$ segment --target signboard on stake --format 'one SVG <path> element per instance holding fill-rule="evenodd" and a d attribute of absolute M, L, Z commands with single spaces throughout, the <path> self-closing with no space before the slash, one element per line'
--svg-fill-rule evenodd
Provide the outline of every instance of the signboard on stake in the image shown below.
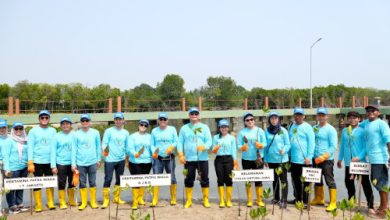
<path fill-rule="evenodd" d="M 136 175 L 120 176 L 120 186 L 123 187 L 128 187 L 126 186 L 133 187 L 156 186 L 167 186 L 171 185 L 171 174 L 150 174 L 146 175 Z"/>
<path fill-rule="evenodd" d="M 245 182 L 260 181 L 269 182 L 274 181 L 274 170 L 272 169 L 262 169 L 258 170 L 245 170 L 237 171 L 233 170 L 232 181 L 235 182 Z"/>

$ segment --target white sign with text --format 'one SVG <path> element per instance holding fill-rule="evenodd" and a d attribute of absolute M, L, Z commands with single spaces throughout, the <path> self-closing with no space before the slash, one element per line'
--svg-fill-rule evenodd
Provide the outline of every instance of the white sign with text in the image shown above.
<path fill-rule="evenodd" d="M 349 168 L 349 173 L 352 174 L 365 175 L 369 175 L 370 173 L 370 167 L 369 163 L 359 162 L 351 162 Z"/>
<path fill-rule="evenodd" d="M 166 186 L 171 185 L 171 174 L 150 174 L 146 175 L 136 175 L 120 176 L 120 186 L 123 187 L 128 187 L 126 186 L 133 187 L 154 186 Z"/>
<path fill-rule="evenodd" d="M 273 169 L 262 169 L 258 170 L 249 170 L 233 171 L 233 176 L 232 181 L 235 182 L 243 182 L 262 181 L 269 182 L 274 181 L 274 173 Z"/>
<path fill-rule="evenodd" d="M 320 168 L 315 168 L 303 167 L 302 170 L 302 175 L 305 179 L 305 182 L 320 183 L 321 181 L 322 175 L 321 177 L 322 171 Z"/>
<path fill-rule="evenodd" d="M 34 177 L 20 178 L 16 178 L 4 179 L 4 188 L 8 190 L 19 190 L 26 189 L 45 188 L 58 187 L 58 183 L 57 176 L 48 176 L 46 177 Z"/>

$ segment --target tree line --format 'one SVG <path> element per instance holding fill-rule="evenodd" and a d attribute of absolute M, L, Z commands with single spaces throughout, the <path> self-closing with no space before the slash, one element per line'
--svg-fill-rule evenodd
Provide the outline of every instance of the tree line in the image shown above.
<path fill-rule="evenodd" d="M 0 84 L 0 110 L 7 111 L 8 96 L 20 99 L 20 108 L 22 112 L 36 111 L 43 108 L 59 112 L 105 112 L 108 107 L 108 98 L 113 98 L 113 105 L 115 110 L 117 96 L 122 96 L 122 109 L 127 112 L 136 111 L 163 111 L 181 110 L 182 98 L 185 98 L 187 106 L 198 106 L 198 97 L 203 97 L 202 105 L 204 109 L 216 110 L 237 108 L 242 109 L 244 105 L 244 99 L 248 97 L 248 109 L 259 109 L 263 107 L 265 97 L 269 97 L 269 108 L 284 108 L 296 106 L 300 97 L 304 108 L 309 106 L 309 89 L 286 88 L 280 89 L 266 89 L 259 87 L 255 87 L 249 90 L 242 86 L 237 84 L 233 78 L 221 76 L 209 77 L 205 86 L 192 90 L 185 90 L 185 82 L 181 76 L 176 74 L 168 74 L 154 87 L 144 83 L 133 88 L 123 90 L 112 87 L 108 84 L 103 84 L 93 87 L 88 87 L 80 83 L 62 84 L 32 83 L 28 81 L 21 81 L 13 86 L 6 84 Z M 363 105 L 363 96 L 367 96 L 371 104 L 375 97 L 381 97 L 381 103 L 387 106 L 390 102 L 390 90 L 380 90 L 373 88 L 349 87 L 341 84 L 313 87 L 313 106 L 319 106 L 321 97 L 325 98 L 327 107 L 337 107 L 338 97 L 343 97 L 343 106 L 351 106 L 352 95 L 356 97 L 357 106 Z"/>

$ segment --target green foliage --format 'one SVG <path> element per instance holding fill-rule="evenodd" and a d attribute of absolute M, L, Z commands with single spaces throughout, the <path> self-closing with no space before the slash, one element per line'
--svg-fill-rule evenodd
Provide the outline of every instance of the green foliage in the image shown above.
<path fill-rule="evenodd" d="M 142 216 L 142 213 L 132 209 L 131 213 L 130 214 L 130 219 L 133 220 L 150 220 L 151 218 L 149 213 L 146 214 L 146 216 Z"/>
<path fill-rule="evenodd" d="M 188 169 L 183 169 L 182 173 L 183 173 L 184 176 L 187 176 L 188 174 Z"/>
<path fill-rule="evenodd" d="M 271 196 L 271 188 L 266 188 L 265 190 L 264 188 L 263 195 L 264 200 L 265 199 L 269 199 Z"/>
<path fill-rule="evenodd" d="M 267 207 L 259 207 L 257 208 L 252 208 L 249 213 L 249 214 L 251 218 L 251 219 L 255 220 L 256 219 L 260 219 L 260 216 L 263 220 L 268 214 L 268 212 L 266 208 Z"/>
<path fill-rule="evenodd" d="M 278 166 L 280 167 L 278 167 L 275 169 L 275 173 L 279 176 L 283 173 L 283 171 L 282 167 Z"/>
<path fill-rule="evenodd" d="M 365 220 L 365 217 L 359 212 L 357 212 L 352 218 L 352 220 Z"/>

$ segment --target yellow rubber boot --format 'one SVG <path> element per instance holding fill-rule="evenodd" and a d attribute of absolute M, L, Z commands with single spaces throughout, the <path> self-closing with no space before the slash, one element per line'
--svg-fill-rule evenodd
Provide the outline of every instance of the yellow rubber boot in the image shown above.
<path fill-rule="evenodd" d="M 121 204 L 125 204 L 125 201 L 121 200 L 120 197 L 121 191 L 121 187 L 119 185 L 115 185 L 114 188 L 114 198 L 113 202 L 116 203 Z"/>
<path fill-rule="evenodd" d="M 263 191 L 263 187 L 259 186 L 256 187 L 257 204 L 259 207 L 265 206 L 264 202 L 262 200 Z"/>
<path fill-rule="evenodd" d="M 252 191 L 252 186 L 250 185 L 251 186 L 246 186 L 246 192 L 248 201 L 247 202 L 247 207 L 252 207 L 253 203 L 252 202 L 252 194 L 253 196 Z"/>
<path fill-rule="evenodd" d="M 209 208 L 211 207 L 209 201 L 209 187 L 204 187 L 202 188 L 203 198 L 203 203 L 204 207 Z"/>
<path fill-rule="evenodd" d="M 110 200 L 110 189 L 109 187 L 105 187 L 104 189 L 103 187 L 103 203 L 101 207 L 103 209 L 107 208 L 109 206 Z"/>
<path fill-rule="evenodd" d="M 90 193 L 90 205 L 92 209 L 97 209 L 98 207 L 98 206 L 96 202 L 96 187 L 92 187 L 89 189 Z"/>
<path fill-rule="evenodd" d="M 137 194 L 138 198 L 138 204 L 141 205 L 145 205 L 144 196 L 145 189 L 144 187 L 140 187 L 139 189 L 138 187 L 138 196 Z"/>
<path fill-rule="evenodd" d="M 315 186 L 315 195 L 314 199 L 309 203 L 312 205 L 323 205 L 325 204 L 324 197 L 324 187 L 322 186 Z"/>
<path fill-rule="evenodd" d="M 132 208 L 133 210 L 137 210 L 138 208 L 138 204 L 140 193 L 139 194 L 140 188 L 132 188 L 132 200 L 133 198 Z"/>
<path fill-rule="evenodd" d="M 60 209 L 67 209 L 66 196 L 65 190 L 60 190 L 58 191 L 59 201 Z"/>
<path fill-rule="evenodd" d="M 77 206 L 77 204 L 75 200 L 75 188 L 68 188 L 67 192 L 68 194 L 68 204 L 71 206 Z"/>
<path fill-rule="evenodd" d="M 50 210 L 54 210 L 56 208 L 54 204 L 54 188 L 47 188 L 46 190 L 47 202 L 47 206 Z"/>
<path fill-rule="evenodd" d="M 154 186 L 153 189 L 153 197 L 151 206 L 154 207 L 157 205 L 158 201 L 159 192 L 159 188 L 158 186 Z"/>
<path fill-rule="evenodd" d="M 80 205 L 78 208 L 78 210 L 82 211 L 83 210 L 87 207 L 88 193 L 87 188 L 82 188 L 78 191 L 80 191 L 81 204 Z"/>
<path fill-rule="evenodd" d="M 173 206 L 177 204 L 176 191 L 177 193 L 177 185 L 175 184 L 171 184 L 170 188 L 171 202 L 170 202 Z"/>
<path fill-rule="evenodd" d="M 226 205 L 228 208 L 232 207 L 232 203 L 231 201 L 233 193 L 233 187 L 231 186 L 227 186 L 226 189 Z"/>
<path fill-rule="evenodd" d="M 220 202 L 219 206 L 220 208 L 224 208 L 225 207 L 224 194 L 224 188 L 223 186 L 219 186 L 218 188 L 218 192 L 220 197 Z"/>
<path fill-rule="evenodd" d="M 329 189 L 329 193 L 330 201 L 329 205 L 326 209 L 326 211 L 330 212 L 336 209 L 337 209 L 337 203 L 336 205 L 337 199 L 337 190 L 335 189 Z"/>
<path fill-rule="evenodd" d="M 41 194 L 41 190 L 37 190 L 35 191 L 34 191 L 35 207 L 35 212 L 41 212 L 42 210 L 42 205 Z"/>
<path fill-rule="evenodd" d="M 192 196 L 193 188 L 191 187 L 192 188 L 188 187 L 185 187 L 186 199 L 185 208 L 187 208 L 191 207 L 192 203 Z"/>

